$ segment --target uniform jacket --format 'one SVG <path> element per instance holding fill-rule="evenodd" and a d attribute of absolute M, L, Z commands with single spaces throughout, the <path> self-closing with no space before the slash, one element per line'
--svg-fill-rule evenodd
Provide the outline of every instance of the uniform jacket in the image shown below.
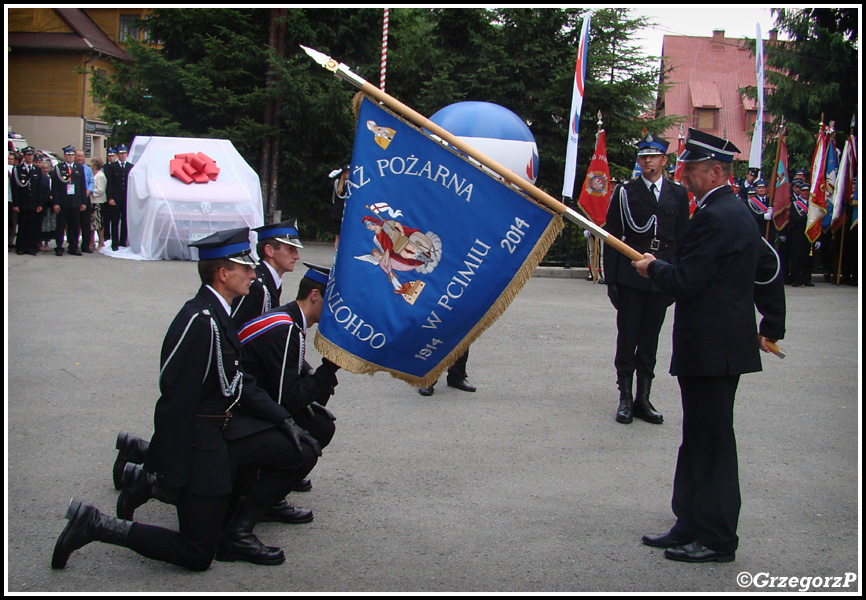
<path fill-rule="evenodd" d="M 244 366 L 260 383 L 269 394 L 295 416 L 312 403 L 326 405 L 337 384 L 335 369 L 325 365 L 312 372 L 304 357 L 304 346 L 303 317 L 297 302 L 291 302 L 248 323 L 239 333 L 242 346 L 242 358 Z"/>
<path fill-rule="evenodd" d="M 248 295 L 236 297 L 232 304 L 232 317 L 238 330 L 247 322 L 277 307 L 280 303 L 281 287 L 278 288 L 268 268 L 261 261 L 255 268 L 256 279 L 251 283 Z"/>
<path fill-rule="evenodd" d="M 47 193 L 47 187 L 42 180 L 43 174 L 38 166 L 30 165 L 29 173 L 25 164 L 21 163 L 13 168 L 11 179 L 12 199 L 13 205 L 23 211 L 34 211 L 39 207 L 46 208 L 50 199 Z"/>
<path fill-rule="evenodd" d="M 104 168 L 106 176 L 106 192 L 107 200 L 114 200 L 118 206 L 124 206 L 127 200 L 128 181 L 129 173 L 134 165 L 130 161 L 124 162 L 125 166 L 121 168 L 121 163 L 118 161 L 107 164 Z"/>
<path fill-rule="evenodd" d="M 641 177 L 616 187 L 610 202 L 606 222 L 607 231 L 641 253 L 650 252 L 657 258 L 673 263 L 675 259 L 675 248 L 682 243 L 689 218 L 688 193 L 684 187 L 666 180 L 662 184 L 658 202 Z M 645 291 L 660 291 L 648 279 L 641 277 L 631 265 L 631 259 L 605 244 L 604 251 L 604 276 L 608 285 L 617 284 Z M 655 230 L 652 226 L 646 233 L 639 234 L 630 226 L 628 214 L 623 213 L 620 196 L 623 190 L 626 194 L 628 211 L 631 216 L 631 222 L 639 229 L 644 227 L 655 214 L 657 220 Z M 656 239 L 671 245 L 669 249 L 651 250 L 651 243 L 655 232 Z"/>
<path fill-rule="evenodd" d="M 65 208 L 80 208 L 82 204 L 89 206 L 89 200 L 86 195 L 86 186 L 83 169 L 78 163 L 72 163 L 71 167 L 62 161 L 54 168 L 50 172 L 53 204 Z M 75 186 L 72 194 L 67 193 L 70 184 Z"/>
<path fill-rule="evenodd" d="M 782 339 L 785 329 L 784 275 L 780 271 L 778 256 L 764 240 L 748 209 L 727 185 L 714 191 L 695 212 L 687 228 L 683 244 L 677 248 L 677 265 L 658 260 L 649 264 L 648 274 L 659 288 L 676 299 L 671 374 L 689 376 L 729 376 L 762 370 L 755 314 L 755 307 L 763 316 L 760 327 L 761 334 L 772 339 Z"/>
<path fill-rule="evenodd" d="M 203 285 L 196 296 L 185 304 L 168 329 L 161 352 L 160 388 L 161 396 L 157 402 L 154 417 L 154 432 L 145 467 L 150 472 L 155 472 L 161 484 L 169 488 L 187 488 L 190 493 L 204 495 L 221 495 L 230 493 L 232 480 L 227 441 L 243 437 L 274 427 L 290 416 L 262 390 L 240 364 L 241 349 L 234 323 L 212 291 Z M 197 415 L 222 415 L 239 397 L 241 401 L 231 409 L 232 416 L 225 428 L 196 426 Z"/>

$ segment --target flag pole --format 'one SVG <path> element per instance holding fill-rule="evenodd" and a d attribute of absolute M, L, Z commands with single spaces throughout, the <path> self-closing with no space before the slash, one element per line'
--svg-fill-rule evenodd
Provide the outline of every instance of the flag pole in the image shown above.
<path fill-rule="evenodd" d="M 359 88 L 363 92 L 404 117 L 417 126 L 428 130 L 465 154 L 476 160 L 528 194 L 532 198 L 563 217 L 589 230 L 619 252 L 636 261 L 644 259 L 643 255 L 597 225 L 516 174 L 398 100 L 377 88 L 350 70 L 348 66 L 312 49 L 301 46 L 314 60 L 340 78 Z"/>
<path fill-rule="evenodd" d="M 332 72 L 337 77 L 348 82 L 418 126 L 430 131 L 462 152 L 476 160 L 508 181 L 551 210 L 573 222 L 586 228 L 614 249 L 635 261 L 643 260 L 643 255 L 597 225 L 590 219 L 584 217 L 508 169 L 393 97 L 377 88 L 349 69 L 349 67 L 316 50 L 301 45 L 305 52 L 321 66 Z M 784 354 L 777 345 L 767 342 L 767 346 L 775 354 L 783 358 Z"/>

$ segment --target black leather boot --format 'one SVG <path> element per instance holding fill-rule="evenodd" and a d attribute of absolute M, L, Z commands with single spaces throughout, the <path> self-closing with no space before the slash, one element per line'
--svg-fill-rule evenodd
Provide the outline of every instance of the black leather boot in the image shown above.
<path fill-rule="evenodd" d="M 659 424 L 663 423 L 663 416 L 654 408 L 649 399 L 652 382 L 651 378 L 638 376 L 637 383 L 637 393 L 634 404 L 634 416 L 653 424 Z"/>
<path fill-rule="evenodd" d="M 634 402 L 632 389 L 633 381 L 633 375 L 618 374 L 617 383 L 620 391 L 619 406 L 616 416 L 616 421 L 620 423 L 628 424 L 633 421 Z"/>
<path fill-rule="evenodd" d="M 69 521 L 56 542 L 52 558 L 52 569 L 64 569 L 68 559 L 72 552 L 93 541 L 97 541 L 127 547 L 127 539 L 133 523 L 102 513 L 93 506 L 82 501 L 73 499 L 70 503 L 65 517 Z"/>
<path fill-rule="evenodd" d="M 155 484 L 155 477 L 146 472 L 140 465 L 129 463 L 124 467 L 121 491 L 117 501 L 117 516 L 122 519 L 132 520 L 134 516 L 134 511 L 154 496 L 153 491 Z"/>
<path fill-rule="evenodd" d="M 113 478 L 115 489 L 120 490 L 122 486 L 122 477 L 126 463 L 142 464 L 145 460 L 149 446 L 149 442 L 143 439 L 126 432 L 119 432 L 116 441 L 116 447 L 118 454 L 113 467 Z"/>
<path fill-rule="evenodd" d="M 266 510 L 248 503 L 245 498 L 241 498 L 232 518 L 225 527 L 216 554 L 216 559 L 225 562 L 242 561 L 262 565 L 276 565 L 281 564 L 286 560 L 282 549 L 275 547 L 266 546 L 251 532 Z"/>
<path fill-rule="evenodd" d="M 260 520 L 262 522 L 280 522 L 290 524 L 302 524 L 312 522 L 314 518 L 313 511 L 302 508 L 297 508 L 285 498 L 265 511 Z"/>

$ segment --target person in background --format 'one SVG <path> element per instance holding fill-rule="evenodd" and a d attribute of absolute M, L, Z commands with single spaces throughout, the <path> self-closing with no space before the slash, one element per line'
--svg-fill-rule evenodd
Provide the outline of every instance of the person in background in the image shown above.
<path fill-rule="evenodd" d="M 85 163 L 85 154 L 83 149 L 76 149 L 75 154 L 75 161 L 83 168 L 86 189 L 85 190 L 85 196 L 87 200 L 87 209 L 80 213 L 81 249 L 82 253 L 93 253 L 92 205 L 92 196 L 94 188 L 94 176 L 91 167 Z"/>
<path fill-rule="evenodd" d="M 636 417 L 653 424 L 663 424 L 663 415 L 654 408 L 649 399 L 656 361 L 659 335 L 669 306 L 673 300 L 656 285 L 636 273 L 625 256 L 606 245 L 603 256 L 605 277 L 609 299 L 616 310 L 617 336 L 614 364 L 619 392 L 619 403 L 615 418 L 618 423 L 629 424 Z M 638 143 L 638 162 L 641 168 L 641 176 L 617 187 L 612 195 L 606 219 L 609 233 L 640 252 L 653 252 L 671 263 L 676 263 L 676 251 L 682 241 L 689 218 L 688 192 L 681 186 L 664 179 L 662 173 L 667 160 L 668 141 L 650 133 Z M 636 395 L 633 390 L 635 373 L 637 377 Z"/>
<path fill-rule="evenodd" d="M 106 190 L 107 182 L 103 167 L 105 165 L 100 159 L 96 158 L 91 161 L 94 176 L 94 183 L 93 192 L 91 198 L 92 203 L 91 224 L 91 248 L 93 243 L 93 234 L 95 233 L 98 239 L 98 245 L 94 250 L 99 251 L 105 246 L 104 231 L 103 210 L 105 202 L 107 201 Z"/>
<path fill-rule="evenodd" d="M 331 179 L 336 177 L 333 184 L 332 199 L 332 207 L 330 217 L 333 232 L 335 236 L 335 249 L 338 247 L 342 221 L 345 204 L 345 200 L 349 195 L 346 185 L 350 172 L 350 165 L 346 164 L 339 170 L 333 171 L 330 175 Z"/>

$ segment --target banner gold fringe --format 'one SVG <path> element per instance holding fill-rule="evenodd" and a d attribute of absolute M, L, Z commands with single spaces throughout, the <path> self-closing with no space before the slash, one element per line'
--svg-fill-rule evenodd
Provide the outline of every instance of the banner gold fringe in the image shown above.
<path fill-rule="evenodd" d="M 499 318 L 529 279 L 564 226 L 562 218 L 554 214 L 549 224 L 526 259 L 509 284 L 482 318 L 447 356 L 423 378 L 377 365 L 353 355 L 324 337 L 317 329 L 314 345 L 323 356 L 351 373 L 372 375 L 377 372 L 383 371 L 416 387 L 428 387 L 437 381 L 442 373 L 459 359 L 479 336 Z"/>

